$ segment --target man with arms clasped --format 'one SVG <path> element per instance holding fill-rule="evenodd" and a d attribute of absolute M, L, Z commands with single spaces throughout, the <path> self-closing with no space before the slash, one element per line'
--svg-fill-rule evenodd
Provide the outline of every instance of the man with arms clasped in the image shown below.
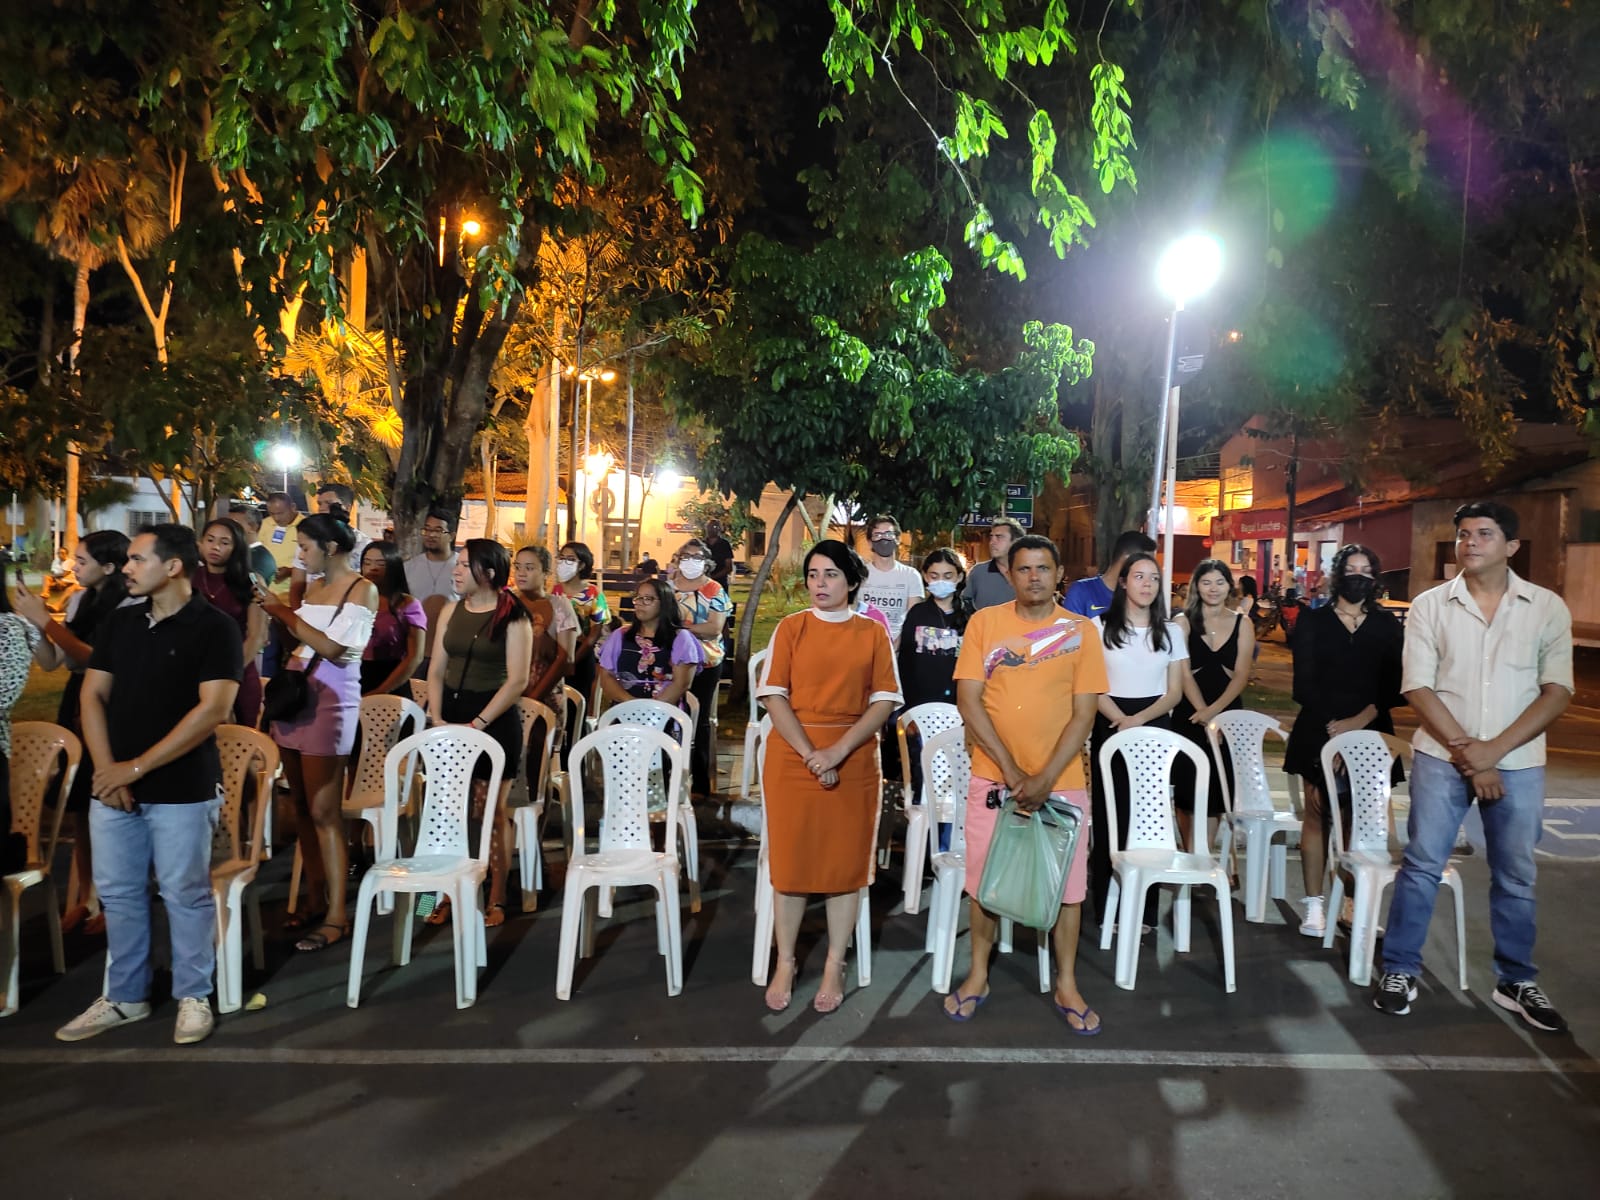
<path fill-rule="evenodd" d="M 1401 689 L 1423 723 L 1415 736 L 1407 848 L 1394 886 L 1374 1007 L 1393 1015 L 1406 1015 L 1418 993 L 1422 949 L 1441 877 L 1468 809 L 1476 799 L 1482 817 L 1491 876 L 1490 917 L 1498 982 L 1491 999 L 1538 1031 L 1564 1032 L 1567 1024 L 1536 983 L 1532 954 L 1536 935 L 1535 846 L 1541 833 L 1544 798 L 1545 730 L 1567 707 L 1574 691 L 1571 616 L 1559 595 L 1519 578 L 1508 563 L 1519 547 L 1517 513 L 1503 504 L 1483 500 L 1462 505 L 1454 514 L 1458 576 L 1416 598 L 1407 619 Z"/>
<path fill-rule="evenodd" d="M 946 1015 L 961 1022 L 970 1018 L 989 995 L 989 960 L 998 920 L 978 905 L 976 895 L 998 815 L 998 801 L 1006 792 L 1026 811 L 1034 811 L 1054 795 L 1079 812 L 1081 833 L 1069 869 L 1053 939 L 1056 965 L 1054 1004 L 1072 1032 L 1087 1036 L 1100 1032 L 1100 1020 L 1077 988 L 1075 964 L 1087 878 L 1089 807 L 1081 755 L 1092 726 L 1099 696 L 1108 686 L 1100 639 L 1091 623 L 1061 611 L 1054 599 L 1063 574 L 1056 545 L 1046 538 L 1030 534 L 1010 545 L 1008 574 L 1017 594 L 1014 602 L 980 610 L 969 620 L 955 670 L 957 698 L 972 755 L 972 774 L 966 809 L 966 891 L 970 897 L 971 970 L 965 981 L 944 1002 Z"/>
<path fill-rule="evenodd" d="M 212 837 L 221 804 L 221 767 L 214 736 L 217 725 L 230 719 L 242 670 L 241 634 L 235 621 L 191 590 L 190 578 L 200 564 L 195 535 L 188 527 L 166 524 L 144 528 L 132 541 L 124 570 L 130 598 L 148 600 L 116 609 L 93 649 L 81 695 L 81 720 L 89 756 L 96 765 L 90 811 L 94 850 L 93 876 L 104 908 L 110 961 L 106 994 L 55 1034 L 62 1041 L 79 1041 L 149 1016 L 151 924 L 149 882 L 153 870 L 164 903 L 171 945 L 172 993 L 178 1003 L 175 1042 L 186 1045 L 206 1039 L 214 1024 L 209 1002 L 215 965 L 215 911 L 210 876 Z"/>

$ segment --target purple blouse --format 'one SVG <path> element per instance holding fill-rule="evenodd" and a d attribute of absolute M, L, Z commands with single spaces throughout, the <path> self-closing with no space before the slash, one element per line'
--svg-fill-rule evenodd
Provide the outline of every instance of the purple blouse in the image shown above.
<path fill-rule="evenodd" d="M 392 611 L 387 603 L 380 603 L 374 622 L 373 631 L 362 656 L 364 661 L 393 661 L 405 659 L 410 630 L 414 628 L 426 629 L 427 621 L 420 601 L 413 597 L 400 607 L 398 612 Z"/>

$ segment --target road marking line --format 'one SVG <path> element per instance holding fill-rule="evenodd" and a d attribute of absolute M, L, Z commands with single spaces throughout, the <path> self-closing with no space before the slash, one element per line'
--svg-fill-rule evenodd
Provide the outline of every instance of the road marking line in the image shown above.
<path fill-rule="evenodd" d="M 304 1049 L 292 1048 L 26 1049 L 0 1050 L 0 1066 L 173 1066 L 196 1065 L 408 1067 L 451 1066 L 538 1066 L 817 1063 L 848 1065 L 890 1064 L 1200 1068 L 1399 1073 L 1424 1072 L 1579 1075 L 1600 1074 L 1600 1060 L 1496 1056 L 1377 1055 L 1294 1053 L 897 1046 L 863 1047 L 678 1046 L 670 1047 L 458 1049 Z"/>

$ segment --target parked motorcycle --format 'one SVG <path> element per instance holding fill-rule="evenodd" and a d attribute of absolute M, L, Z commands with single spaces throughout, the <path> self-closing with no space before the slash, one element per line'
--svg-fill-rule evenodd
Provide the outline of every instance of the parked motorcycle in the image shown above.
<path fill-rule="evenodd" d="M 1279 612 L 1277 603 L 1271 596 L 1263 595 L 1256 598 L 1252 616 L 1252 621 L 1257 640 L 1262 639 L 1279 627 Z"/>

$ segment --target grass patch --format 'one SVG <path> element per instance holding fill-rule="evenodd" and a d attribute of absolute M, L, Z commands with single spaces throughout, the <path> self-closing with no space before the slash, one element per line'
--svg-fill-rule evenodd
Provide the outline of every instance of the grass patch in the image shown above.
<path fill-rule="evenodd" d="M 28 681 L 11 714 L 13 721 L 41 721 L 54 722 L 58 714 L 61 696 L 70 674 L 64 669 L 48 672 L 41 670 L 36 664 L 31 667 Z"/>

